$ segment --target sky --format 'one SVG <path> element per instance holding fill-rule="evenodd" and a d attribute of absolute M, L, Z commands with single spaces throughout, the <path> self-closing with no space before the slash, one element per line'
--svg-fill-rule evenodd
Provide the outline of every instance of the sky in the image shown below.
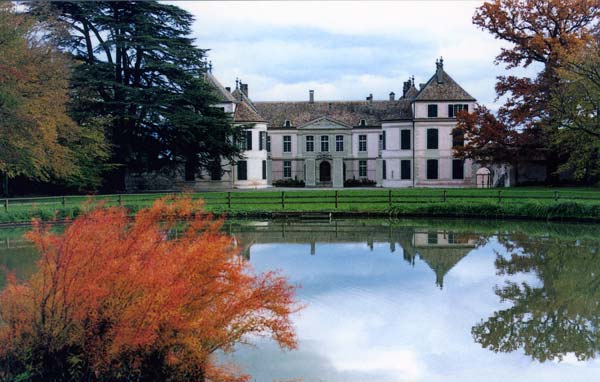
<path fill-rule="evenodd" d="M 308 100 L 308 89 L 314 89 L 316 100 L 360 100 L 372 93 L 375 99 L 387 99 L 391 91 L 401 96 L 403 82 L 414 74 L 416 84 L 425 82 L 434 74 L 436 58 L 443 57 L 445 70 L 462 86 L 481 103 L 496 110 L 494 86 L 497 76 L 504 73 L 504 68 L 494 64 L 494 58 L 506 44 L 473 25 L 471 19 L 475 9 L 482 1 L 361 1 L 249 2 L 191 1 L 173 2 L 194 15 L 193 35 L 199 48 L 210 48 L 209 57 L 213 64 L 213 74 L 226 86 L 234 87 L 236 77 L 249 84 L 250 98 L 256 101 Z"/>

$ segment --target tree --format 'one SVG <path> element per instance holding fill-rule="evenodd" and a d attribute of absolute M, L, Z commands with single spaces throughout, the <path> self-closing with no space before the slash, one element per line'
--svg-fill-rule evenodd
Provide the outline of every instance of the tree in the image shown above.
<path fill-rule="evenodd" d="M 202 202 L 183 197 L 172 202 L 164 199 L 138 212 L 132 222 L 124 208 L 104 208 L 94 210 L 77 219 L 61 234 L 53 234 L 38 223 L 28 237 L 34 241 L 41 254 L 37 273 L 24 283 L 18 283 L 13 276 L 0 296 L 0 381 L 139 381 L 149 382 L 178 381 L 247 381 L 247 376 L 239 375 L 232 366 L 220 365 L 214 357 L 216 351 L 232 352 L 234 344 L 247 342 L 250 335 L 271 335 L 282 348 L 294 348 L 297 340 L 289 316 L 300 307 L 293 301 L 294 290 L 281 275 L 271 272 L 255 275 L 231 238 L 220 231 L 221 222 L 202 212 Z"/>
<path fill-rule="evenodd" d="M 556 133 L 554 139 L 554 143 L 558 152 L 566 159 L 559 170 L 566 171 L 571 171 L 576 179 L 592 183 L 600 180 L 600 42 L 597 38 L 569 56 L 557 72 L 560 80 L 559 85 L 552 94 L 550 105 L 556 117 Z"/>
<path fill-rule="evenodd" d="M 193 16 L 174 5 L 150 1 L 100 2 L 31 2 L 31 12 L 43 20 L 50 14 L 68 27 L 66 37 L 60 28 L 53 27 L 53 37 L 82 64 L 77 67 L 72 86 L 89 95 L 74 112 L 78 115 L 111 117 L 110 136 L 114 148 L 114 161 L 123 166 L 113 181 L 113 188 L 121 188 L 127 171 L 135 172 L 158 171 L 166 169 L 179 169 L 183 163 L 197 172 L 203 167 L 207 168 L 218 158 L 234 159 L 240 151 L 232 142 L 240 134 L 233 126 L 231 119 L 223 110 L 213 107 L 218 101 L 204 79 L 206 50 L 195 47 L 190 36 Z"/>
<path fill-rule="evenodd" d="M 496 58 L 496 64 L 504 64 L 508 70 L 519 67 L 526 68 L 535 63 L 541 68 L 535 78 L 513 75 L 497 77 L 496 92 L 499 98 L 506 97 L 505 104 L 498 109 L 498 119 L 506 126 L 501 129 L 514 134 L 525 133 L 518 141 L 525 148 L 535 149 L 534 155 L 544 149 L 552 173 L 556 171 L 557 160 L 556 153 L 549 151 L 553 130 L 548 130 L 547 126 L 552 126 L 554 117 L 548 105 L 553 91 L 558 83 L 557 69 L 568 55 L 587 43 L 592 37 L 600 16 L 600 0 L 495 0 L 484 4 L 477 9 L 473 19 L 474 24 L 489 32 L 498 39 L 509 42 L 512 46 L 503 48 Z"/>
<path fill-rule="evenodd" d="M 67 109 L 69 98 L 68 90 L 71 64 L 67 58 L 50 42 L 40 39 L 34 21 L 28 16 L 16 13 L 12 3 L 1 3 L 0 8 L 0 169 L 4 178 L 4 193 L 7 194 L 7 179 L 20 176 L 43 181 L 58 181 L 66 183 L 78 182 L 81 187 L 93 187 L 98 184 L 100 165 L 109 153 L 104 141 L 103 131 L 93 128 L 81 128 L 68 116 Z M 78 161 L 83 154 L 95 165 L 86 167 Z"/>
<path fill-rule="evenodd" d="M 534 274 L 540 281 L 533 284 L 526 282 L 518 283 L 510 281 L 495 290 L 501 301 L 511 303 L 510 307 L 496 311 L 488 319 L 483 320 L 472 328 L 473 339 L 484 347 L 497 352 L 511 352 L 521 349 L 529 356 L 541 362 L 561 359 L 566 355 L 572 353 L 581 361 L 597 357 L 600 351 L 600 281 L 597 276 L 600 269 L 600 257 L 597 252 L 598 244 L 597 238 L 590 240 L 582 239 L 581 235 L 575 235 L 570 238 L 535 237 L 523 233 L 512 235 L 510 239 L 500 238 L 501 242 L 510 253 L 509 257 L 497 255 L 496 264 L 498 274 L 503 275 Z"/>

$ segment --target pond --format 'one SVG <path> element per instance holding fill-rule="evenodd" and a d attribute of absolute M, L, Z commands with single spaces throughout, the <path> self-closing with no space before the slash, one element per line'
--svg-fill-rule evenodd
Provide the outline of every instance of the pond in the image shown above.
<path fill-rule="evenodd" d="M 224 228 L 231 233 L 257 271 L 279 270 L 300 287 L 297 296 L 307 307 L 294 318 L 300 347 L 293 351 L 280 351 L 273 342 L 258 338 L 254 347 L 240 347 L 232 358 L 257 381 L 397 382 L 402 381 L 591 381 L 600 378 L 600 227 L 590 225 L 461 220 L 366 220 L 338 221 L 228 221 Z M 0 262 L 24 275 L 32 271 L 35 254 L 19 237 L 20 232 L 2 231 L 0 235 Z"/>

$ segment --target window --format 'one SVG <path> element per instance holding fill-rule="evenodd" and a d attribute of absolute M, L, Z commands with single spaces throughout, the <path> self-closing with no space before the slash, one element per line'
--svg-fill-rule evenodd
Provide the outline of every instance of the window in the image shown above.
<path fill-rule="evenodd" d="M 366 126 L 366 120 L 364 119 L 360 119 L 360 126 Z"/>
<path fill-rule="evenodd" d="M 460 147 L 464 146 L 464 135 L 463 131 L 459 130 L 454 130 L 452 133 L 452 146 L 455 147 Z"/>
<path fill-rule="evenodd" d="M 438 149 L 438 129 L 427 129 L 427 149 Z"/>
<path fill-rule="evenodd" d="M 342 135 L 337 135 L 336 138 L 336 150 L 337 152 L 341 152 L 344 151 L 344 136 Z"/>
<path fill-rule="evenodd" d="M 287 160 L 283 162 L 283 174 L 284 178 L 291 178 L 292 172 L 292 168 L 291 161 Z"/>
<path fill-rule="evenodd" d="M 401 179 L 404 180 L 410 180 L 411 178 L 411 161 L 409 160 L 401 160 Z"/>
<path fill-rule="evenodd" d="M 386 160 L 383 160 L 382 163 L 382 179 L 387 179 L 387 169 Z"/>
<path fill-rule="evenodd" d="M 268 135 L 266 137 L 266 148 L 267 152 L 271 152 L 271 137 L 272 136 Z"/>
<path fill-rule="evenodd" d="M 247 150 L 252 150 L 252 130 L 245 130 L 245 140 L 244 138 L 245 145 L 244 149 Z"/>
<path fill-rule="evenodd" d="M 383 133 L 379 135 L 379 146 L 380 150 L 386 150 L 386 132 L 384 131 L 381 132 Z"/>
<path fill-rule="evenodd" d="M 239 161 L 237 164 L 237 168 L 238 170 L 237 175 L 237 179 L 240 180 L 247 180 L 247 162 L 245 161 Z"/>
<path fill-rule="evenodd" d="M 464 179 L 464 161 L 461 159 L 453 159 L 452 164 L 452 179 Z"/>
<path fill-rule="evenodd" d="M 289 153 L 290 151 L 291 153 L 291 136 L 283 136 L 283 152 Z"/>
<path fill-rule="evenodd" d="M 359 135 L 359 149 L 358 147 L 359 152 L 366 152 L 367 150 L 367 135 Z"/>
<path fill-rule="evenodd" d="M 263 150 L 264 148 L 264 144 L 266 132 L 262 131 L 260 131 L 259 134 L 259 150 Z"/>
<path fill-rule="evenodd" d="M 222 176 L 222 172 L 221 165 L 219 159 L 215 161 L 214 160 L 210 166 L 210 172 L 211 180 L 221 180 Z"/>
<path fill-rule="evenodd" d="M 360 160 L 359 163 L 359 177 L 367 177 L 367 161 L 365 160 Z"/>
<path fill-rule="evenodd" d="M 438 233 L 434 231 L 435 232 L 430 232 L 432 231 L 428 232 L 428 244 L 433 245 L 439 244 L 438 243 Z"/>
<path fill-rule="evenodd" d="M 448 244 L 461 244 L 461 238 L 454 232 L 448 232 Z"/>
<path fill-rule="evenodd" d="M 289 120 L 285 120 L 284 125 L 284 127 L 288 128 L 291 127 L 291 122 Z"/>
<path fill-rule="evenodd" d="M 328 152 L 329 150 L 329 137 L 327 136 L 321 136 L 321 152 Z"/>
<path fill-rule="evenodd" d="M 267 164 L 266 160 L 262 160 L 262 179 L 265 180 L 267 179 Z"/>
<path fill-rule="evenodd" d="M 411 132 L 412 131 L 404 129 L 406 130 L 401 130 L 401 149 L 404 150 L 410 150 L 411 148 Z"/>
<path fill-rule="evenodd" d="M 438 116 L 438 105 L 436 104 L 429 104 L 428 107 L 428 117 L 430 118 L 434 118 Z"/>
<path fill-rule="evenodd" d="M 438 160 L 432 159 L 428 160 L 427 161 L 427 179 L 438 179 Z"/>
<path fill-rule="evenodd" d="M 306 136 L 306 152 L 314 152 L 314 136 Z"/>
<path fill-rule="evenodd" d="M 457 113 L 463 110 L 468 111 L 468 104 L 449 104 L 448 107 L 448 117 L 453 118 L 451 117 L 456 117 Z"/>

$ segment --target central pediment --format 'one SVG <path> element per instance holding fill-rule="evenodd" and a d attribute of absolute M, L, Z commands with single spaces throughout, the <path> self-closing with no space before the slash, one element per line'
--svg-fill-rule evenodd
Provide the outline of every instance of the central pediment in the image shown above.
<path fill-rule="evenodd" d="M 298 127 L 298 129 L 352 129 L 352 127 L 340 121 L 335 120 L 329 117 L 321 117 L 314 120 L 308 122 Z"/>

